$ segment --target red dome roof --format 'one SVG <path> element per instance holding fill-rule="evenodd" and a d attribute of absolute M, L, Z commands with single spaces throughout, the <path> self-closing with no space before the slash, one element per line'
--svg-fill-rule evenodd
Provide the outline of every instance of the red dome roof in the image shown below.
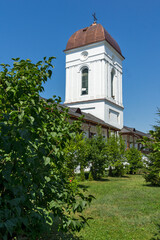
<path fill-rule="evenodd" d="M 90 26 L 79 30 L 72 35 L 68 41 L 65 51 L 76 48 L 80 47 L 94 43 L 106 40 L 119 54 L 123 57 L 121 50 L 118 44 L 112 37 L 104 28 L 101 24 L 97 24 L 95 23 Z"/>

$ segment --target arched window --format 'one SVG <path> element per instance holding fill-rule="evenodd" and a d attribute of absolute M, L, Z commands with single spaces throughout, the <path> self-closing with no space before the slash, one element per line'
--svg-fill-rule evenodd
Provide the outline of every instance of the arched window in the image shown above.
<path fill-rule="evenodd" d="M 114 69 L 112 69 L 111 74 L 111 96 L 114 100 L 115 97 L 114 92 L 114 76 L 115 72 Z"/>
<path fill-rule="evenodd" d="M 88 94 L 88 68 L 84 68 L 82 71 L 82 89 L 81 94 L 84 95 Z"/>

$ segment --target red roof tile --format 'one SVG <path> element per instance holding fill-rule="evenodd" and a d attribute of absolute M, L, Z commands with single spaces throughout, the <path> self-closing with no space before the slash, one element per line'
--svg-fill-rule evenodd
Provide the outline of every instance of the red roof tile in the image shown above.
<path fill-rule="evenodd" d="M 104 28 L 101 24 L 92 24 L 91 26 L 81 29 L 76 32 L 72 35 L 68 41 L 65 51 L 80 47 L 94 43 L 106 40 L 123 58 L 121 50 L 118 44 L 112 37 Z"/>

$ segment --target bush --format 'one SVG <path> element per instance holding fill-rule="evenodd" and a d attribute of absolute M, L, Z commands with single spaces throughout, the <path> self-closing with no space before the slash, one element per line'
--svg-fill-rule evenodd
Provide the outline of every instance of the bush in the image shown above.
<path fill-rule="evenodd" d="M 87 139 L 86 143 L 87 153 L 87 161 L 89 166 L 91 166 L 91 173 L 94 180 L 96 180 L 100 179 L 103 175 L 105 169 L 106 163 L 106 157 L 104 153 L 104 150 L 106 142 L 101 133 L 101 129 L 99 128 L 97 129 L 98 133 L 98 134 L 92 138 L 88 139 Z"/>
<path fill-rule="evenodd" d="M 159 170 L 158 170 L 152 166 L 152 170 L 151 171 L 149 167 L 148 171 L 145 172 L 144 177 L 145 178 L 146 182 L 150 182 L 153 186 L 160 186 L 160 175 Z"/>
<path fill-rule="evenodd" d="M 85 174 L 84 169 L 85 168 L 81 167 L 80 174 L 80 179 L 81 181 L 85 181 Z"/>
<path fill-rule="evenodd" d="M 125 168 L 122 163 L 120 166 L 120 164 L 113 169 L 112 170 L 112 171 L 109 176 L 116 177 L 121 177 L 125 175 L 126 171 L 125 172 Z"/>
<path fill-rule="evenodd" d="M 86 139 L 83 134 L 84 133 L 77 133 L 75 137 L 76 138 L 73 138 L 67 143 L 65 148 L 64 150 L 64 154 L 66 169 L 66 174 L 68 174 L 70 176 L 74 176 L 74 173 L 75 169 L 79 166 L 83 166 L 81 167 L 84 171 L 84 167 L 86 167 L 88 163 L 86 161 L 87 149 L 86 143 Z"/>
<path fill-rule="evenodd" d="M 137 170 L 143 168 L 142 155 L 140 151 L 134 147 L 131 148 L 126 150 L 125 154 L 127 161 L 129 164 L 129 173 L 132 174 L 136 174 Z"/>
<path fill-rule="evenodd" d="M 88 180 L 90 181 L 94 181 L 93 180 L 92 172 L 90 170 Z"/>
<path fill-rule="evenodd" d="M 74 213 L 80 213 L 92 199 L 92 196 L 85 197 L 78 187 L 72 187 L 65 172 L 65 168 L 64 149 L 67 141 L 73 138 L 78 128 L 77 122 L 70 124 L 68 120 L 68 115 L 66 110 L 59 106 L 60 99 L 49 99 L 47 102 L 39 97 L 39 93 L 43 91 L 42 83 L 46 82 L 48 77 L 51 77 L 53 65 L 51 63 L 53 58 L 45 59 L 33 65 L 30 60 L 24 60 L 14 59 L 13 68 L 6 64 L 2 64 L 3 69 L 0 73 L 0 239 L 8 239 L 19 238 L 36 239 L 42 237 L 44 233 L 49 232 L 54 224 L 56 218 L 60 221 L 58 228 L 67 231 L 70 229 L 79 231 L 86 221 L 86 219 L 74 215 Z"/>
<path fill-rule="evenodd" d="M 124 165 L 123 164 L 125 161 L 124 155 L 125 149 L 125 144 L 121 136 L 118 136 L 114 134 L 110 134 L 109 139 L 108 137 L 107 142 L 104 150 L 106 157 L 106 165 L 109 165 L 109 176 L 115 177 L 113 176 L 119 176 L 119 177 L 124 175 L 125 171 Z"/>
<path fill-rule="evenodd" d="M 146 182 L 150 182 L 151 184 L 156 186 L 160 186 L 160 120 L 158 120 L 157 123 L 158 124 L 154 126 L 154 130 L 150 131 L 151 138 L 144 137 L 142 143 L 144 147 L 144 148 L 148 149 L 150 153 L 147 155 L 148 159 L 148 160 L 146 163 L 146 167 L 144 177 L 146 181 Z M 158 116 L 160 116 L 160 109 L 158 109 Z"/>

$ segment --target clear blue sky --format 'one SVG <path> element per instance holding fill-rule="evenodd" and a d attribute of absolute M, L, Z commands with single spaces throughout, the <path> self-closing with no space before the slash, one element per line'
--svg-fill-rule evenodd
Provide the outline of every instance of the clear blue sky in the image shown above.
<path fill-rule="evenodd" d="M 96 12 L 98 20 L 119 44 L 125 59 L 123 63 L 123 100 L 125 109 L 124 112 L 124 124 L 142 131 L 149 131 L 155 123 L 157 107 L 160 107 L 160 0 L 136 0 L 132 1 L 126 0 L 116 0 L 112 1 L 106 0 L 61 0 L 57 1 L 53 0 L 0 0 L 0 63 L 11 63 L 11 57 L 30 58 L 34 63 L 46 56 L 55 56 L 54 64 L 55 66 L 52 79 L 45 84 L 45 91 L 42 96 L 48 98 L 54 95 L 61 96 L 63 103 L 65 95 L 65 55 L 63 52 L 70 36 L 76 31 L 84 27 L 88 26 L 93 23 L 92 13 Z"/>

